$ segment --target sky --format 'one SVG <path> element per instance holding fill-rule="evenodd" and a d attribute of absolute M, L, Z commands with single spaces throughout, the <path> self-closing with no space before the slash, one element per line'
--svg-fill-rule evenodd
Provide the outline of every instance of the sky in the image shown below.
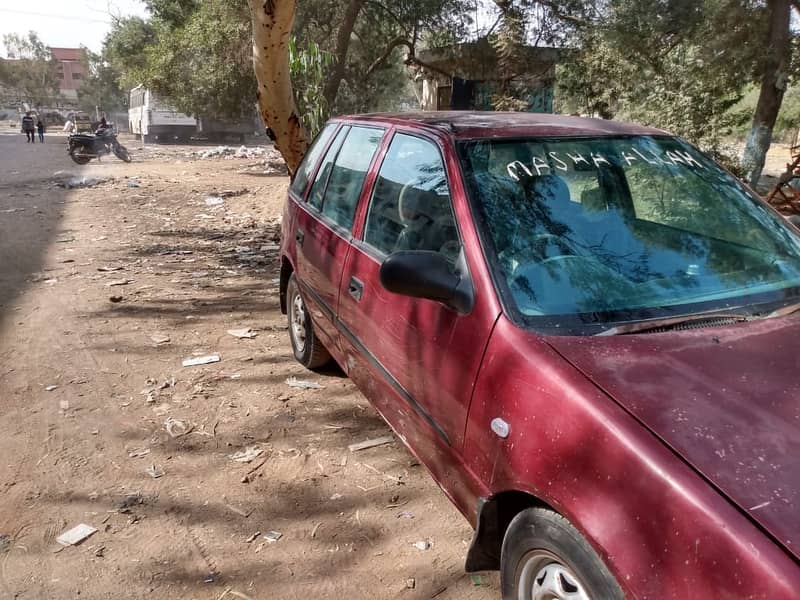
<path fill-rule="evenodd" d="M 26 34 L 31 30 L 35 31 L 46 45 L 53 47 L 78 47 L 82 45 L 97 53 L 101 50 L 103 40 L 111 27 L 112 16 L 127 16 L 132 15 L 147 16 L 143 3 L 139 0 L 0 0 L 0 38 L 8 33 Z M 0 55 L 5 56 L 5 49 L 0 43 Z"/>

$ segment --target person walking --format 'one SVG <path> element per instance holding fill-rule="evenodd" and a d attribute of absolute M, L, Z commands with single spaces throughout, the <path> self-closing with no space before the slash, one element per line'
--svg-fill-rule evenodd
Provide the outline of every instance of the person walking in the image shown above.
<path fill-rule="evenodd" d="M 44 140 L 45 126 L 41 118 L 40 117 L 37 121 L 36 126 L 40 143 L 44 143 Z"/>
<path fill-rule="evenodd" d="M 28 143 L 35 143 L 35 127 L 34 120 L 30 112 L 26 112 L 25 116 L 23 117 L 21 122 L 22 126 L 22 130 L 26 133 L 26 138 Z"/>

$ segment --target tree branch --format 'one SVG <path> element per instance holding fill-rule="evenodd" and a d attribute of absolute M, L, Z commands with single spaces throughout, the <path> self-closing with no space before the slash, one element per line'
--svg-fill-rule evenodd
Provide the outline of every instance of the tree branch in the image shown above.
<path fill-rule="evenodd" d="M 393 39 L 387 46 L 378 58 L 370 65 L 365 74 L 365 77 L 369 77 L 374 71 L 386 61 L 396 47 L 405 46 L 409 49 L 410 55 L 414 54 L 414 44 L 402 36 L 400 36 Z"/>
<path fill-rule="evenodd" d="M 335 100 L 338 92 L 339 86 L 345 74 L 347 55 L 349 49 L 350 39 L 358 16 L 364 4 L 365 0 L 350 0 L 345 13 L 344 17 L 337 34 L 336 47 L 334 55 L 336 61 L 332 72 L 324 87 L 323 94 L 329 106 L 333 106 Z"/>
<path fill-rule="evenodd" d="M 439 68 L 429 64 L 417 58 L 415 54 L 410 53 L 405 60 L 405 64 L 408 66 L 414 65 L 415 66 L 420 67 L 433 72 L 438 73 L 447 77 L 453 77 L 453 74 L 443 70 Z"/>
<path fill-rule="evenodd" d="M 366 0 L 368 4 L 376 6 L 384 11 L 398 24 L 401 29 L 407 33 L 407 30 L 405 25 L 401 20 L 396 13 L 381 3 L 376 0 Z"/>
<path fill-rule="evenodd" d="M 591 22 L 585 19 L 571 15 L 562 13 L 557 1 L 551 0 L 535 0 L 535 3 L 550 9 L 556 17 L 561 20 L 577 26 L 585 27 L 591 25 Z"/>

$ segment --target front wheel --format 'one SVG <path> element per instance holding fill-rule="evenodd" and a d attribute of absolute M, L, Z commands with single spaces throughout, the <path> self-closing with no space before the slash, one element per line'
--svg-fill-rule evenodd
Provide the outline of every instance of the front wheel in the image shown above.
<path fill-rule="evenodd" d="M 113 146 L 113 151 L 116 157 L 125 162 L 131 162 L 131 157 L 127 149 L 123 146 L 117 143 Z"/>
<path fill-rule="evenodd" d="M 77 146 L 70 149 L 69 154 L 71 158 L 76 164 L 80 165 L 84 165 L 90 162 L 91 158 L 84 155 L 85 149 L 83 146 Z"/>
<path fill-rule="evenodd" d="M 309 369 L 315 369 L 323 366 L 329 362 L 331 358 L 330 354 L 317 337 L 313 324 L 301 296 L 295 275 L 293 273 L 288 281 L 287 292 L 287 310 L 290 340 L 295 358 L 304 366 Z"/>
<path fill-rule="evenodd" d="M 624 600 L 623 592 L 600 558 L 578 531 L 565 518 L 550 510 L 539 508 L 532 508 L 521 512 L 512 521 L 504 537 L 501 553 L 501 578 L 502 596 L 504 600 Z"/>

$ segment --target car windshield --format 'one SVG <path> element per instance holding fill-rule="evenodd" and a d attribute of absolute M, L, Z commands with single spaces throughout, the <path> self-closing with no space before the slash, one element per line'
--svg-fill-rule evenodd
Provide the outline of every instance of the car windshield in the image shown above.
<path fill-rule="evenodd" d="M 501 292 L 511 310 L 524 321 L 546 325 L 620 322 L 743 307 L 759 302 L 784 300 L 800 286 L 800 245 L 797 237 L 781 218 L 756 201 L 738 181 L 691 145 L 670 136 L 634 136 L 626 137 L 473 140 L 460 143 L 459 154 Z"/>

